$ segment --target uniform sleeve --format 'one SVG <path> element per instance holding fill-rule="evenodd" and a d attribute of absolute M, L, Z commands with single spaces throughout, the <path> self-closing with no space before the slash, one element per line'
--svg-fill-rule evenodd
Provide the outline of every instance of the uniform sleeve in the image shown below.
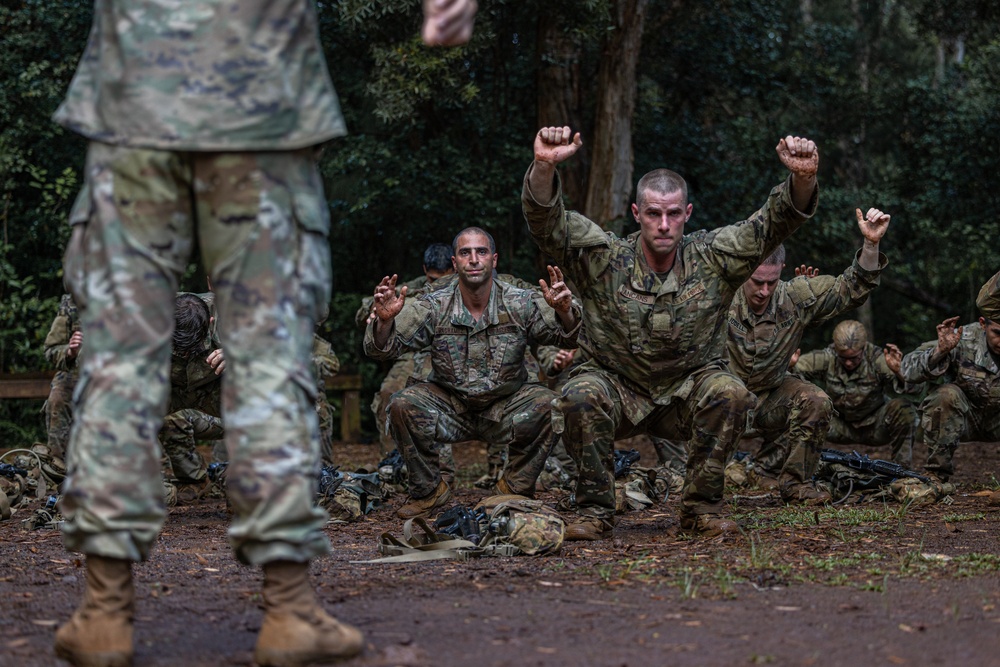
<path fill-rule="evenodd" d="M 570 331 L 565 331 L 556 313 L 541 296 L 535 296 L 530 303 L 531 313 L 528 320 L 527 332 L 529 345 L 536 343 L 555 346 L 559 348 L 576 348 L 578 336 L 582 328 L 582 310 L 578 302 L 574 301 L 572 307 L 573 312 L 576 318 L 576 326 Z"/>
<path fill-rule="evenodd" d="M 340 363 L 339 359 L 332 349 L 331 344 L 320 336 L 314 334 L 314 343 L 312 357 L 317 379 L 321 381 L 327 377 L 334 377 L 339 371 L 340 367 Z"/>
<path fill-rule="evenodd" d="M 591 284 L 608 268 L 612 252 L 612 245 L 609 235 L 595 223 L 578 213 L 565 210 L 562 200 L 561 179 L 556 171 L 553 198 L 548 202 L 538 202 L 530 190 L 530 174 L 533 167 L 529 167 L 524 179 L 522 194 L 522 208 L 531 236 L 543 253 L 554 258 L 566 276 L 582 289 Z"/>
<path fill-rule="evenodd" d="M 814 277 L 798 277 L 789 282 L 790 291 L 799 306 L 806 324 L 817 324 L 862 305 L 867 299 L 871 291 L 878 286 L 881 272 L 887 264 L 887 259 L 880 253 L 878 269 L 871 271 L 866 270 L 859 265 L 860 250 L 849 268 L 837 277 L 823 275 Z"/>
<path fill-rule="evenodd" d="M 981 315 L 986 318 L 995 321 L 1000 321 L 1000 272 L 998 272 L 982 287 L 978 295 L 976 303 Z"/>
<path fill-rule="evenodd" d="M 823 382 L 826 378 L 828 366 L 828 353 L 824 350 L 814 350 L 802 354 L 799 358 L 792 370 L 804 379 L 814 382 Z"/>
<path fill-rule="evenodd" d="M 815 213 L 818 201 L 818 186 L 814 192 L 806 211 L 798 211 L 791 200 L 791 174 L 785 182 L 774 187 L 764 205 L 745 220 L 719 229 L 709 234 L 708 244 L 711 251 L 708 261 L 714 264 L 714 270 L 735 290 L 746 281 L 761 262 L 775 250 L 778 246 Z"/>
<path fill-rule="evenodd" d="M 945 375 L 950 366 L 955 350 L 953 350 L 936 364 L 931 366 L 931 356 L 937 345 L 937 340 L 924 343 L 914 351 L 904 356 L 901 365 L 901 372 L 906 383 L 917 383 L 933 381 Z"/>
<path fill-rule="evenodd" d="M 375 322 L 369 323 L 366 328 L 363 345 L 366 355 L 376 360 L 394 359 L 407 351 L 418 351 L 430 345 L 433 337 L 435 321 L 435 310 L 431 301 L 425 298 L 421 298 L 414 301 L 408 300 L 390 326 L 390 332 L 385 348 L 378 348 L 375 343 Z"/>
<path fill-rule="evenodd" d="M 886 388 L 891 387 L 893 392 L 900 394 L 917 394 L 921 392 L 923 388 L 923 383 L 915 383 L 907 382 L 899 377 L 888 367 L 883 350 L 879 349 L 875 357 L 874 365 L 880 381 L 881 385 Z M 901 363 L 901 373 L 904 371 Z"/>

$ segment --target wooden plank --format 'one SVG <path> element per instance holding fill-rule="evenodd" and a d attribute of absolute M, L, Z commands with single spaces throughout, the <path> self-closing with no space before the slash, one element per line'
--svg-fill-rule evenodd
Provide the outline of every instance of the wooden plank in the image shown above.
<path fill-rule="evenodd" d="M 362 380 L 361 376 L 356 374 L 350 375 L 345 375 L 339 374 L 332 377 L 326 377 L 325 384 L 327 389 L 333 391 L 360 390 L 362 387 Z"/>
<path fill-rule="evenodd" d="M 51 380 L 55 372 L 36 372 L 34 373 L 8 374 L 0 374 L 0 399 L 46 399 L 49 395 Z"/>

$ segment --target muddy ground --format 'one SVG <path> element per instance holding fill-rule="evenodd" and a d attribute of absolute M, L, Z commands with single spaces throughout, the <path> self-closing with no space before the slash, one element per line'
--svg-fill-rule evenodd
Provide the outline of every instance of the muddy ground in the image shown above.
<path fill-rule="evenodd" d="M 401 532 L 393 509 L 404 501 L 400 495 L 358 524 L 328 526 L 334 554 L 313 563 L 314 580 L 327 609 L 364 630 L 368 644 L 363 656 L 348 664 L 362 666 L 474 666 L 811 665 L 1000 665 L 1000 508 L 988 506 L 985 495 L 1000 479 L 1000 444 L 975 443 L 962 446 L 957 457 L 959 490 L 950 503 L 916 508 L 880 503 L 813 509 L 786 508 L 777 498 L 760 492 L 727 490 L 730 512 L 745 527 L 741 537 L 711 540 L 676 538 L 677 508 L 674 499 L 652 510 L 624 514 L 612 540 L 567 544 L 558 556 L 362 566 L 349 561 L 375 558 L 377 537 L 382 531 Z M 206 499 L 172 509 L 154 557 L 137 567 L 137 665 L 249 665 L 262 614 L 259 605 L 259 572 L 236 564 L 228 549 L 224 500 Z M 58 665 L 50 646 L 56 625 L 70 615 L 84 589 L 80 555 L 64 552 L 56 530 L 23 531 L 19 522 L 29 510 L 0 523 L 0 666 Z M 470 481 L 482 472 L 483 450 L 457 449 L 461 485 L 456 500 L 471 504 L 486 493 L 472 488 Z M 354 465 L 372 465 L 378 457 L 375 446 L 339 446 L 339 459 Z M 652 460 L 652 450 L 642 447 L 644 463 Z M 887 459 L 888 451 L 869 450 Z"/>

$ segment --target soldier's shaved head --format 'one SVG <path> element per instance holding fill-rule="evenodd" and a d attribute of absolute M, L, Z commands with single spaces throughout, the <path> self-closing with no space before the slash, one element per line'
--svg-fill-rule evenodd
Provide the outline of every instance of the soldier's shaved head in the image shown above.
<path fill-rule="evenodd" d="M 688 189 L 686 181 L 676 172 L 666 169 L 659 169 L 646 173 L 639 181 L 636 188 L 636 202 L 641 208 L 646 192 L 666 193 L 681 192 L 683 196 L 683 204 L 688 204 Z"/>
<path fill-rule="evenodd" d="M 835 328 L 833 334 L 833 343 L 835 351 L 839 352 L 858 351 L 865 347 L 868 341 L 866 329 L 861 322 L 854 320 L 846 320 L 839 323 Z"/>
<path fill-rule="evenodd" d="M 786 251 L 784 245 L 780 244 L 769 256 L 765 258 L 761 264 L 761 266 L 775 266 L 784 267 L 786 256 Z"/>

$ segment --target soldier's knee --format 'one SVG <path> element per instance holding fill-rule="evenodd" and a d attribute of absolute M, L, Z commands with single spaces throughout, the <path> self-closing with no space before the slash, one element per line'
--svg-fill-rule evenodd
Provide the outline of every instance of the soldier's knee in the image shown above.
<path fill-rule="evenodd" d="M 724 406 L 727 413 L 736 414 L 744 414 L 755 407 L 757 402 L 756 396 L 747 389 L 740 381 L 715 382 L 706 393 L 706 401 L 702 402 L 711 405 Z"/>
<path fill-rule="evenodd" d="M 887 421 L 893 423 L 914 425 L 916 416 L 916 410 L 912 403 L 902 398 L 891 399 L 887 405 Z"/>
<path fill-rule="evenodd" d="M 959 409 L 965 401 L 962 391 L 955 384 L 945 384 L 932 391 L 925 400 L 924 406 L 924 412 L 943 409 L 948 410 Z"/>
<path fill-rule="evenodd" d="M 796 397 L 795 403 L 801 411 L 816 418 L 822 418 L 828 421 L 831 417 L 833 413 L 833 407 L 832 400 L 825 392 L 817 388 L 814 390 L 801 391 Z"/>
<path fill-rule="evenodd" d="M 596 412 L 607 413 L 610 408 L 610 397 L 597 385 L 586 382 L 579 383 L 569 383 L 564 387 L 562 395 L 556 399 L 556 404 L 562 413 L 568 415 L 574 413 L 591 413 Z"/>

